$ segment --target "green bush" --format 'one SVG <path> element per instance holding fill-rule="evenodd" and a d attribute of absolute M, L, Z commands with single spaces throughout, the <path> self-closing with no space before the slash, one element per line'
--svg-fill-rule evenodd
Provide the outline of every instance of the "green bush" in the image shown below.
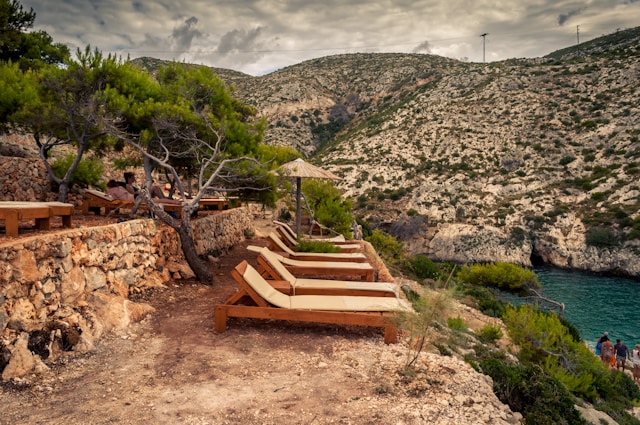
<path fill-rule="evenodd" d="M 403 244 L 390 235 L 379 230 L 374 230 L 371 235 L 367 238 L 365 240 L 372 244 L 373 247 L 376 251 L 383 259 L 393 263 L 401 262 L 404 258 Z"/>
<path fill-rule="evenodd" d="M 603 248 L 614 247 L 618 245 L 619 243 L 618 239 L 614 233 L 611 229 L 599 227 L 594 227 L 596 228 L 591 228 L 587 231 L 585 236 L 587 245 L 597 247 Z"/>
<path fill-rule="evenodd" d="M 538 310 L 528 304 L 517 307 L 508 307 L 504 317 L 504 321 L 512 341 L 520 347 L 519 358 L 524 363 L 530 363 L 538 365 L 553 377 L 561 382 L 574 394 L 587 400 L 592 401 L 608 393 L 606 379 L 607 369 L 585 344 L 576 340 L 556 314 Z"/>
<path fill-rule="evenodd" d="M 493 357 L 489 357 L 480 361 L 479 365 L 482 371 L 493 379 L 494 392 L 501 401 L 506 404 L 514 411 L 520 412 L 528 425 L 546 424 L 588 424 L 574 406 L 575 402 L 574 398 L 562 384 L 535 365 L 527 365 L 507 364 L 504 360 Z"/>
<path fill-rule="evenodd" d="M 74 185 L 78 185 L 82 187 L 86 187 L 90 186 L 97 187 L 104 189 L 105 183 L 101 181 L 104 167 L 98 159 L 94 158 L 82 158 L 70 179 L 70 186 Z M 73 154 L 69 154 L 63 158 L 56 159 L 51 165 L 55 175 L 57 177 L 62 179 L 77 156 Z"/>
<path fill-rule="evenodd" d="M 610 416 L 620 425 L 636 425 L 640 423 L 638 419 L 626 412 L 633 407 L 640 398 L 640 390 L 631 377 L 625 373 L 617 371 L 612 371 L 609 375 L 609 381 L 611 390 L 606 399 L 600 401 L 597 408 Z"/>
<path fill-rule="evenodd" d="M 507 303 L 500 300 L 494 292 L 487 288 L 474 285 L 465 285 L 459 281 L 457 290 L 464 295 L 472 298 L 476 303 L 475 307 L 485 315 L 498 318 L 502 317 L 506 310 Z"/>
<path fill-rule="evenodd" d="M 480 329 L 476 334 L 479 340 L 484 343 L 494 343 L 503 337 L 502 329 L 498 326 L 490 324 L 487 324 Z"/>
<path fill-rule="evenodd" d="M 520 291 L 529 288 L 538 288 L 540 285 L 536 274 L 530 270 L 513 264 L 500 262 L 495 263 L 466 265 L 458 272 L 457 278 L 464 282 L 476 285 L 492 287 L 512 291 Z"/>
<path fill-rule="evenodd" d="M 458 316 L 459 317 L 451 318 L 447 318 L 447 324 L 450 329 L 458 331 L 463 331 L 467 329 L 467 325 L 466 324 L 462 318 Z"/>
<path fill-rule="evenodd" d="M 287 223 L 288 222 L 291 220 L 292 216 L 289 210 L 288 209 L 283 207 L 283 208 L 280 209 L 278 213 L 278 219 L 279 221 Z"/>
<path fill-rule="evenodd" d="M 296 248 L 297 253 L 298 252 L 323 253 L 336 253 L 340 252 L 340 248 L 334 244 L 330 242 L 322 241 L 315 241 L 311 240 L 299 239 Z"/>
<path fill-rule="evenodd" d="M 423 279 L 431 279 L 436 280 L 441 277 L 441 272 L 438 267 L 435 263 L 425 256 L 421 255 L 413 255 L 408 261 L 409 267 L 418 278 Z"/>
<path fill-rule="evenodd" d="M 575 161 L 576 158 L 572 156 L 565 156 L 559 161 L 560 165 L 567 165 L 572 162 Z"/>

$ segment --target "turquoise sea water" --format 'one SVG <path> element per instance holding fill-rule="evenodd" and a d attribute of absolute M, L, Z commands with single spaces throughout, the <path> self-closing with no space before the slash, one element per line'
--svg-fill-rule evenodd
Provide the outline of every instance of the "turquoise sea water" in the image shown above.
<path fill-rule="evenodd" d="M 610 277 L 562 270 L 554 268 L 533 268 L 543 286 L 543 295 L 565 304 L 565 317 L 575 325 L 583 339 L 593 348 L 597 339 L 605 331 L 609 331 L 609 337 L 614 341 L 619 338 L 627 347 L 632 348 L 636 344 L 640 344 L 640 281 L 617 277 Z"/>

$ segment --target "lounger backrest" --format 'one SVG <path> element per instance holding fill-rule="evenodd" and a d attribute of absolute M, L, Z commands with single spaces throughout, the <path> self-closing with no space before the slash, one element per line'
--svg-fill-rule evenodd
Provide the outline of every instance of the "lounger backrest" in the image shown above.
<path fill-rule="evenodd" d="M 85 192 L 90 194 L 96 197 L 103 199 L 107 201 L 111 201 L 114 200 L 112 196 L 100 191 L 91 189 L 86 189 Z"/>
<path fill-rule="evenodd" d="M 262 298 L 271 304 L 281 308 L 290 308 L 290 297 L 284 293 L 280 292 L 266 282 L 262 276 L 258 272 L 258 271 L 249 264 L 247 264 L 243 277 L 246 283 L 252 287 Z"/>
<path fill-rule="evenodd" d="M 284 230 L 284 228 L 280 227 L 279 226 L 277 230 L 279 235 L 281 235 L 285 242 L 289 244 L 289 246 L 296 246 L 298 243 L 297 239 L 291 236 L 288 231 Z"/>
<path fill-rule="evenodd" d="M 276 233 L 272 232 L 268 235 L 269 238 L 278 249 L 290 255 L 295 255 L 295 252 L 288 247 L 280 238 Z"/>
<path fill-rule="evenodd" d="M 274 221 L 275 225 L 276 224 L 289 234 L 291 237 L 296 238 L 297 238 L 297 234 L 296 233 L 288 224 L 275 220 Z"/>
<path fill-rule="evenodd" d="M 278 260 L 277 255 L 272 252 L 265 246 L 260 252 L 262 256 L 269 264 L 284 280 L 288 281 L 291 285 L 295 286 L 296 277 Z"/>

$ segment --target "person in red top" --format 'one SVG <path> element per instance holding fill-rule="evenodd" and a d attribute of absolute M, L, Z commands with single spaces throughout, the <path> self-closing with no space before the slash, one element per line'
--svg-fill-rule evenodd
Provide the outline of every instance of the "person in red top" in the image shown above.
<path fill-rule="evenodd" d="M 602 362 L 606 365 L 609 365 L 613 356 L 614 356 L 614 348 L 613 344 L 610 339 L 607 338 L 607 339 L 602 342 L 601 354 L 601 358 Z"/>

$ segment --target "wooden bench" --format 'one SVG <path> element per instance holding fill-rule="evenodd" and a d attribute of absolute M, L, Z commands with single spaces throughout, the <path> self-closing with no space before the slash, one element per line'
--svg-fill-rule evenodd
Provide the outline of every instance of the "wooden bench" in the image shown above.
<path fill-rule="evenodd" d="M 96 190 L 88 189 L 83 193 L 82 211 L 85 215 L 92 211 L 96 213 L 96 215 L 101 215 L 101 210 L 104 209 L 104 214 L 109 215 L 113 212 L 121 208 L 126 209 L 131 209 L 134 205 L 134 201 L 126 201 L 114 199 L 109 195 L 103 192 Z"/>
<path fill-rule="evenodd" d="M 210 209 L 213 210 L 219 210 L 217 211 L 233 208 L 238 198 L 236 197 L 220 197 L 216 198 L 201 198 L 199 201 L 199 207 L 204 210 Z"/>
<path fill-rule="evenodd" d="M 35 227 L 39 230 L 50 230 L 51 217 L 56 216 L 62 217 L 62 222 L 64 227 L 71 227 L 72 216 L 74 212 L 74 208 L 73 204 L 57 202 L 33 202 L 5 201 L 0 203 L 0 220 L 4 220 L 5 224 L 5 235 L 11 237 L 18 236 L 19 220 L 35 219 Z"/>

